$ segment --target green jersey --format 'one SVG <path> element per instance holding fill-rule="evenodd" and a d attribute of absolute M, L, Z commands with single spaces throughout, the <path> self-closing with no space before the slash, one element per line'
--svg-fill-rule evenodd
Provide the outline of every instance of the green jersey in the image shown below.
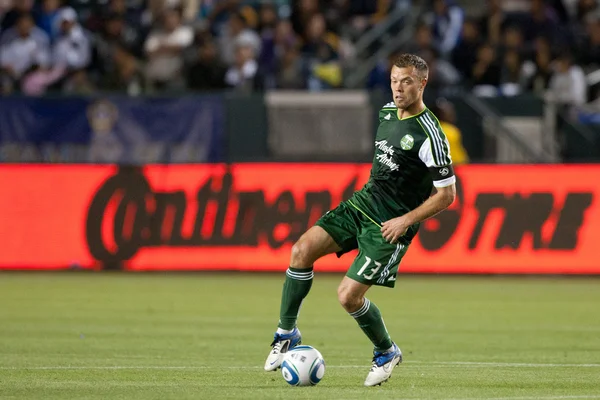
<path fill-rule="evenodd" d="M 399 120 L 398 110 L 394 103 L 388 103 L 379 111 L 379 123 L 375 143 L 375 151 L 369 180 L 361 190 L 354 193 L 348 202 L 377 224 L 402 215 L 418 207 L 431 195 L 433 186 L 440 187 L 448 186 L 456 182 L 452 166 L 449 144 L 435 115 L 427 108 L 417 115 Z M 416 234 L 419 224 L 411 226 L 403 238 L 408 244 Z"/>

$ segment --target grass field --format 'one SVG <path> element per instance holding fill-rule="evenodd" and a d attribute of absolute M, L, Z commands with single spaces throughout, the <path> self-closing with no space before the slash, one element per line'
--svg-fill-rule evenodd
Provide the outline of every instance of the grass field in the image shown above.
<path fill-rule="evenodd" d="M 362 385 L 370 364 L 371 346 L 354 321 L 338 306 L 335 293 L 340 276 L 317 274 L 312 291 L 303 307 L 299 322 L 305 343 L 319 348 L 328 364 L 324 379 L 317 387 L 289 388 L 279 373 L 267 373 L 262 370 L 277 319 L 283 275 L 213 274 L 114 274 L 92 273 L 56 274 L 26 274 L 4 273 L 0 275 L 0 398 L 65 399 L 378 399 L 600 399 L 600 280 L 587 278 L 400 277 L 396 289 L 373 289 L 368 297 L 379 305 L 392 336 L 404 352 L 405 362 L 395 370 L 392 379 L 381 387 L 366 388 Z"/>

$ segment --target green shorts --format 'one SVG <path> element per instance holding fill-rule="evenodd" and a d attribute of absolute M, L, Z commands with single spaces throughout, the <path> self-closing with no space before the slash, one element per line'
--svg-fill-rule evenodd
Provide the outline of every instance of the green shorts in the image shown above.
<path fill-rule="evenodd" d="M 336 208 L 328 212 L 315 223 L 325 230 L 342 249 L 337 253 L 338 257 L 345 253 L 358 248 L 360 251 L 345 275 L 363 284 L 394 287 L 399 264 L 408 249 L 408 243 L 391 244 L 384 239 L 380 230 L 380 226 L 348 201 L 344 201 Z"/>

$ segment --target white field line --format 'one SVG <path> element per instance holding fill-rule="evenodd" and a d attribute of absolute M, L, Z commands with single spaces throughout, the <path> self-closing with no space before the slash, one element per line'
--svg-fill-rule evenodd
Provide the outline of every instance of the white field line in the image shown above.
<path fill-rule="evenodd" d="M 540 399 L 541 400 L 556 400 L 579 399 L 600 399 L 600 395 L 575 395 L 571 396 L 546 396 L 524 397 L 506 397 L 486 398 L 483 399 L 487 400 L 536 400 Z M 456 398 L 452 399 L 450 398 L 442 400 L 481 400 L 481 398 Z M 418 400 L 417 398 L 413 400 Z"/>
<path fill-rule="evenodd" d="M 440 361 L 427 362 L 423 361 L 408 361 L 407 364 L 437 365 L 466 366 L 498 367 L 532 367 L 536 368 L 553 367 L 575 367 L 596 368 L 600 367 L 599 363 L 576 364 L 562 363 L 517 363 L 495 362 L 484 362 L 452 361 L 448 362 Z"/>
<path fill-rule="evenodd" d="M 226 367 L 204 366 L 40 366 L 36 367 L 0 367 L 0 370 L 13 370 L 17 371 L 40 370 L 199 370 L 216 368 L 225 369 L 262 370 L 261 366 L 230 366 Z M 427 367 L 454 366 L 501 367 L 576 367 L 595 368 L 600 367 L 600 364 L 559 364 L 555 363 L 549 364 L 527 363 L 497 363 L 475 362 L 425 362 L 413 361 L 406 364 L 415 364 Z M 448 398 L 439 400 L 566 400 L 589 399 L 600 399 L 600 394 L 594 395 L 552 396 L 526 396 L 504 397 L 468 398 Z M 369 365 L 331 365 L 327 368 L 367 368 Z M 406 398 L 410 400 L 426 400 L 418 398 Z"/>
<path fill-rule="evenodd" d="M 16 367 L 4 366 L 0 366 L 0 370 L 184 370 L 221 369 L 237 369 L 246 370 L 263 369 L 259 366 L 171 366 L 167 365 L 139 366 L 129 366 L 110 365 L 106 366 L 22 366 Z M 485 368 L 485 367 L 498 368 L 600 368 L 600 364 L 593 363 L 581 364 L 557 363 L 517 363 L 495 362 L 487 362 L 435 361 L 431 362 L 421 361 L 407 361 L 403 365 L 430 367 L 474 367 Z M 366 368 L 368 364 L 363 365 L 327 365 L 327 367 L 336 369 Z"/>

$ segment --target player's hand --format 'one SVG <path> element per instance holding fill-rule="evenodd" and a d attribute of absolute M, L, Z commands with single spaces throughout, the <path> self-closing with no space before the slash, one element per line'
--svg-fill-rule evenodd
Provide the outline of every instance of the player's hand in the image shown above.
<path fill-rule="evenodd" d="M 383 236 L 386 241 L 392 244 L 396 244 L 399 238 L 406 234 L 407 231 L 411 224 L 407 220 L 404 216 L 402 216 L 383 222 L 382 224 L 381 231 Z"/>

